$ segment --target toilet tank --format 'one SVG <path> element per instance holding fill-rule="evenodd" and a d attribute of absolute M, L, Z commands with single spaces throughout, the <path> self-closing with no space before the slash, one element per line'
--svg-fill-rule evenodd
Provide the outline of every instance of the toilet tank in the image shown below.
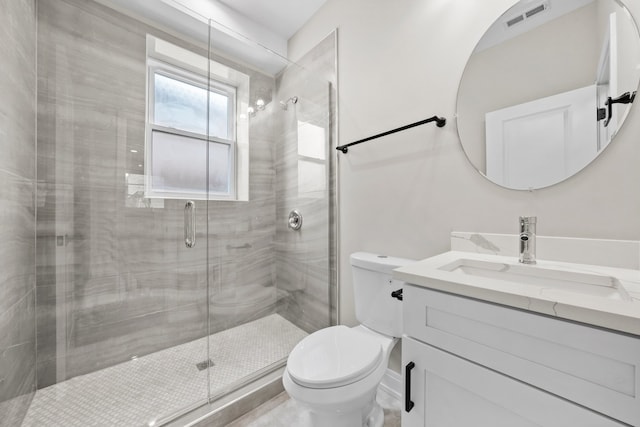
<path fill-rule="evenodd" d="M 392 271 L 396 268 L 415 262 L 414 260 L 390 257 L 384 255 L 362 252 L 352 253 L 350 258 L 352 269 L 356 318 L 363 325 L 375 331 L 388 336 L 400 337 L 402 333 L 402 301 L 392 297 L 390 293 L 402 288 L 405 282 L 392 279 Z"/>

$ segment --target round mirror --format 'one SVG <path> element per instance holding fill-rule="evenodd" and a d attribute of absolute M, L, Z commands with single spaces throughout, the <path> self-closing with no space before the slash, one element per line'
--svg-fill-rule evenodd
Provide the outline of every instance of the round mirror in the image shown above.
<path fill-rule="evenodd" d="M 546 187 L 567 179 L 587 166 L 611 142 L 622 125 L 633 102 L 640 78 L 640 39 L 636 25 L 627 9 L 616 0 L 521 0 L 501 16 L 488 30 L 477 45 L 466 66 L 459 88 L 457 102 L 457 125 L 460 139 L 468 159 L 481 173 L 494 183 L 511 189 L 528 190 Z"/>

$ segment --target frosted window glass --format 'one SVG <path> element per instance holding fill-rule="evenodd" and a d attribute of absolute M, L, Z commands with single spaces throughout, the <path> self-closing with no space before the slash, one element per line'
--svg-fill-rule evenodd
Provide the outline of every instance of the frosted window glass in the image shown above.
<path fill-rule="evenodd" d="M 202 194 L 206 194 L 206 141 L 158 131 L 152 131 L 153 142 L 152 157 L 152 192 Z M 230 187 L 230 147 L 226 144 L 210 142 L 209 159 L 210 171 L 209 188 L 210 192 L 229 193 Z"/>
<path fill-rule="evenodd" d="M 209 189 L 210 193 L 231 193 L 230 182 L 231 182 L 230 175 L 230 146 L 223 144 L 212 142 L 210 143 L 209 158 Z"/>
<path fill-rule="evenodd" d="M 227 95 L 212 91 L 209 92 L 209 98 L 210 112 L 207 111 L 207 89 L 178 80 L 158 73 L 154 73 L 154 123 L 161 126 L 206 135 L 207 131 L 206 125 L 208 112 L 210 126 L 209 135 L 226 139 L 230 139 L 229 122 L 228 116 L 230 99 Z"/>

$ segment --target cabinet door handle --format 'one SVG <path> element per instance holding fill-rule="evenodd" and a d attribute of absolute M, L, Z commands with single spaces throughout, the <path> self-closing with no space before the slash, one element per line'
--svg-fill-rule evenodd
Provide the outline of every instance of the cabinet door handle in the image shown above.
<path fill-rule="evenodd" d="M 415 366 L 415 362 L 409 362 L 405 367 L 405 412 L 409 412 L 413 409 L 414 403 L 411 399 L 411 371 Z"/>

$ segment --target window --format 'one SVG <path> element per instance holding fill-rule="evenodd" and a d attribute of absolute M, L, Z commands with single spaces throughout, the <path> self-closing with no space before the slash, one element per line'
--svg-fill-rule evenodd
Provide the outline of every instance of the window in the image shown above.
<path fill-rule="evenodd" d="M 146 183 L 145 197 L 207 199 L 235 199 L 236 117 L 236 89 L 228 84 L 207 81 L 205 77 L 156 60 L 148 60 L 149 95 L 148 104 Z M 207 192 L 207 170 L 209 175 Z"/>
<path fill-rule="evenodd" d="M 148 83 L 144 173 L 144 197 L 160 199 L 205 199 L 247 201 L 249 196 L 249 120 L 245 113 L 249 105 L 250 77 L 238 70 L 147 34 L 147 75 Z M 207 150 L 209 161 L 207 165 Z"/>

